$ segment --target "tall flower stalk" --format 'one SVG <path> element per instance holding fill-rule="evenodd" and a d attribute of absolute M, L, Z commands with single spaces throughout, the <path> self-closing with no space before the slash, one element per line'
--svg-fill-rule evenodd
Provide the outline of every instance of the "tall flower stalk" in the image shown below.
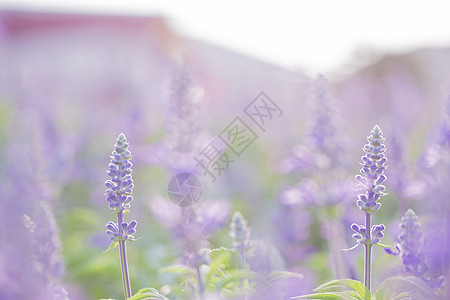
<path fill-rule="evenodd" d="M 250 245 L 250 229 L 247 224 L 247 222 L 244 218 L 240 212 L 235 212 L 233 215 L 231 224 L 230 225 L 230 235 L 232 239 L 232 244 L 233 248 L 239 253 L 241 260 L 241 268 L 247 268 L 246 253 Z"/>
<path fill-rule="evenodd" d="M 381 184 L 386 180 L 385 172 L 387 159 L 384 154 L 386 148 L 384 144 L 384 138 L 381 128 L 376 124 L 367 138 L 368 142 L 363 148 L 365 153 L 362 157 L 360 175 L 355 176 L 358 183 L 357 189 L 362 192 L 358 196 L 357 205 L 361 211 L 365 212 L 365 225 L 358 225 L 354 223 L 350 226 L 354 232 L 353 236 L 357 241 L 358 245 L 361 244 L 365 246 L 364 272 L 364 284 L 370 292 L 371 284 L 372 246 L 379 243 L 383 236 L 384 224 L 372 225 L 372 218 L 382 205 L 378 202 L 381 196 L 386 195 L 385 190 L 385 186 Z"/>
<path fill-rule="evenodd" d="M 180 56 L 174 65 L 172 70 L 170 90 L 167 101 L 168 107 L 165 126 L 166 136 L 166 144 L 161 159 L 171 172 L 176 173 L 184 171 L 194 172 L 193 157 L 199 149 L 198 148 L 203 127 L 203 89 L 196 84 L 193 73 L 189 65 L 184 56 Z"/>
<path fill-rule="evenodd" d="M 401 218 L 400 229 L 401 230 L 398 237 L 400 243 L 401 251 L 401 255 L 405 271 L 409 273 L 420 275 L 424 272 L 427 267 L 423 261 L 423 256 L 422 252 L 423 242 L 422 238 L 421 225 L 418 217 L 412 209 L 408 209 L 404 216 Z"/>
<path fill-rule="evenodd" d="M 446 281 L 444 285 L 445 294 L 450 295 L 450 230 L 450 204 L 448 200 L 450 197 L 450 190 L 447 185 L 450 180 L 450 85 L 446 85 L 444 92 L 441 107 L 441 114 L 434 128 L 430 133 L 429 139 L 421 158 L 422 176 L 426 184 L 427 194 L 427 201 L 422 201 L 427 204 L 421 210 L 436 212 L 433 222 L 436 224 L 438 230 L 441 231 L 438 238 L 439 242 L 427 247 L 427 251 L 432 251 L 433 255 L 429 258 L 429 263 L 432 268 L 446 276 Z"/>
<path fill-rule="evenodd" d="M 124 221 L 124 214 L 129 212 L 130 204 L 133 198 L 132 196 L 133 182 L 131 174 L 132 172 L 131 153 L 128 149 L 128 143 L 125 136 L 122 132 L 117 139 L 115 144 L 115 148 L 111 156 L 111 161 L 109 165 L 108 175 L 111 179 L 104 182 L 107 188 L 106 192 L 107 200 L 111 212 L 117 215 L 117 223 L 109 221 L 107 225 L 107 229 L 106 233 L 110 236 L 111 243 L 107 251 L 112 249 L 119 245 L 120 260 L 124 293 L 125 299 L 132 296 L 128 267 L 126 248 L 126 240 L 134 241 L 135 239 L 133 235 L 136 231 L 137 222 L 134 220 L 129 223 Z"/>
<path fill-rule="evenodd" d="M 347 278 L 351 276 L 352 267 L 348 262 L 348 257 L 340 250 L 347 247 L 343 235 L 345 223 L 352 224 L 349 220 L 353 220 L 350 210 L 346 208 L 352 204 L 347 200 L 353 191 L 347 172 L 349 149 L 351 145 L 350 141 L 345 134 L 345 123 L 341 116 L 339 108 L 339 101 L 335 98 L 333 88 L 324 75 L 318 74 L 311 83 L 308 101 L 308 131 L 301 144 L 295 146 L 292 150 L 292 154 L 280 164 L 280 168 L 283 173 L 297 173 L 301 176 L 297 185 L 288 187 L 281 193 L 279 198 L 280 206 L 275 217 L 275 221 L 279 230 L 277 237 L 280 250 L 289 265 L 295 265 L 307 255 L 311 254 L 323 246 L 327 244 L 331 271 L 338 278 Z M 318 234 L 314 233 L 316 223 L 320 225 L 318 229 L 323 239 L 317 239 Z M 315 216 L 321 216 L 319 221 Z"/>
<path fill-rule="evenodd" d="M 68 295 L 61 281 L 65 268 L 61 253 L 61 243 L 59 237 L 59 230 L 53 210 L 54 191 L 57 187 L 49 179 L 49 174 L 45 168 L 43 157 L 48 157 L 49 153 L 42 148 L 43 132 L 34 114 L 28 111 L 24 111 L 20 114 L 13 114 L 13 120 L 21 120 L 8 125 L 7 138 L 3 141 L 1 171 L 0 201 L 5 209 L 0 210 L 0 299 L 10 299 L 61 300 L 68 299 Z"/>
<path fill-rule="evenodd" d="M 428 263 L 429 254 L 426 248 L 432 247 L 436 244 L 436 240 L 425 238 L 419 218 L 412 209 L 408 209 L 405 214 L 401 219 L 401 223 L 399 225 L 400 231 L 397 238 L 399 243 L 395 245 L 395 248 L 384 250 L 389 254 L 399 256 L 402 260 L 403 266 L 405 273 L 413 275 L 423 280 L 433 291 L 437 291 L 443 285 L 445 278 L 441 273 L 432 269 Z"/>

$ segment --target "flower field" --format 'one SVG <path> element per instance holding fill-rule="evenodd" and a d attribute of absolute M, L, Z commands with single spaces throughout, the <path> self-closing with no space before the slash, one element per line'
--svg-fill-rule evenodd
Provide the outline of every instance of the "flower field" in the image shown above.
<path fill-rule="evenodd" d="M 1 154 L 0 267 L 0 299 L 171 299 L 213 300 L 238 299 L 256 300 L 299 299 L 448 299 L 450 260 L 450 51 L 446 49 L 426 50 L 385 57 L 349 74 L 308 74 L 275 66 L 205 43 L 186 39 L 174 33 L 162 18 L 61 14 L 0 11 L 0 147 Z"/>

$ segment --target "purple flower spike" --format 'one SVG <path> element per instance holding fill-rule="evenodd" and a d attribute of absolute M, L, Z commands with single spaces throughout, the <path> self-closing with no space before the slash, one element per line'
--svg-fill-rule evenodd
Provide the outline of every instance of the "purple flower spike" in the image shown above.
<path fill-rule="evenodd" d="M 137 222 L 133 220 L 129 223 L 124 221 L 124 213 L 129 212 L 130 204 L 132 200 L 132 191 L 134 186 L 131 173 L 132 173 L 131 153 L 128 149 L 129 144 L 124 134 L 122 132 L 117 139 L 112 153 L 108 171 L 107 172 L 111 179 L 104 182 L 107 188 L 106 193 L 108 205 L 111 212 L 117 214 L 117 223 L 110 221 L 107 224 L 106 234 L 110 236 L 111 243 L 107 251 L 119 246 L 120 260 L 121 264 L 124 293 L 124 298 L 128 299 L 132 294 L 129 276 L 125 241 L 129 240 L 133 241 L 136 240 L 133 235 L 136 231 Z"/>
<path fill-rule="evenodd" d="M 402 217 L 400 225 L 400 232 L 398 236 L 402 251 L 401 254 L 402 259 L 405 270 L 407 272 L 415 274 L 422 274 L 427 269 L 426 265 L 423 260 L 423 256 L 422 252 L 423 242 L 421 229 L 421 225 L 418 220 L 419 218 L 412 209 L 408 209 L 404 216 Z"/>
<path fill-rule="evenodd" d="M 108 175 L 112 178 L 104 183 L 107 188 L 106 192 L 107 200 L 111 212 L 116 213 L 123 211 L 127 212 L 130 207 L 130 203 L 133 199 L 131 195 L 134 186 L 131 174 L 132 170 L 132 164 L 130 161 L 131 157 L 131 153 L 128 149 L 128 143 L 124 134 L 122 132 L 119 136 L 116 142 L 114 151 L 112 152 Z"/>
<path fill-rule="evenodd" d="M 327 157 L 326 161 L 330 162 L 332 166 L 338 166 L 343 163 L 347 163 L 346 154 L 346 148 L 348 148 L 348 143 L 347 139 L 343 133 L 343 123 L 338 108 L 337 101 L 333 95 L 333 90 L 325 76 L 319 73 L 313 82 L 311 100 L 312 100 L 311 107 L 313 117 L 310 121 L 311 125 L 306 143 L 311 145 L 311 150 Z M 321 164 L 316 162 L 318 168 L 323 167 L 330 163 Z M 318 160 L 316 156 L 316 161 Z"/>
<path fill-rule="evenodd" d="M 429 241 L 426 243 L 421 229 L 421 225 L 418 217 L 412 209 L 408 209 L 404 216 L 402 217 L 400 225 L 400 232 L 398 236 L 399 244 L 396 245 L 396 251 L 391 251 L 390 249 L 386 249 L 387 253 L 400 256 L 406 273 L 415 275 L 425 281 L 431 289 L 438 290 L 444 284 L 445 278 L 440 271 L 438 271 L 430 267 L 429 261 L 430 257 L 426 250 L 434 243 Z"/>
<path fill-rule="evenodd" d="M 359 244 L 363 244 L 365 248 L 364 271 L 364 284 L 369 291 L 371 287 L 372 251 L 372 246 L 378 244 L 383 236 L 384 224 L 371 226 L 372 222 L 372 216 L 382 205 L 378 202 L 380 197 L 386 195 L 385 188 L 382 184 L 387 178 L 384 172 L 387 167 L 386 165 L 387 159 L 384 154 L 386 149 L 384 142 L 383 134 L 381 128 L 377 125 L 375 125 L 367 139 L 368 143 L 363 148 L 364 154 L 361 158 L 361 175 L 357 175 L 355 178 L 358 183 L 356 188 L 363 193 L 358 195 L 357 205 L 361 211 L 365 212 L 365 225 L 352 224 L 351 229 L 355 232 L 352 236 L 356 239 L 357 243 L 355 247 Z"/>
<path fill-rule="evenodd" d="M 385 149 L 383 134 L 381 128 L 377 125 L 375 125 L 367 139 L 368 143 L 363 148 L 365 155 L 361 157 L 361 174 L 355 177 L 358 183 L 357 188 L 364 193 L 358 196 L 357 206 L 363 211 L 370 214 L 375 213 L 381 206 L 381 204 L 377 202 L 381 196 L 386 195 L 385 186 L 381 184 L 386 180 L 386 176 L 383 171 L 388 167 L 386 165 L 387 159 L 384 154 L 386 147 Z"/>
<path fill-rule="evenodd" d="M 250 246 L 250 233 L 251 231 L 247 224 L 247 222 L 244 218 L 240 212 L 235 212 L 233 215 L 231 224 L 230 225 L 231 230 L 230 235 L 232 239 L 232 245 L 233 249 L 239 253 L 241 259 L 240 264 L 243 269 L 247 264 L 247 252 Z"/>
<path fill-rule="evenodd" d="M 233 248 L 243 255 L 249 246 L 249 242 L 250 230 L 247 224 L 247 221 L 245 220 L 240 212 L 236 212 L 233 214 L 232 221 L 230 226 L 231 228 L 230 235 L 233 241 Z"/>

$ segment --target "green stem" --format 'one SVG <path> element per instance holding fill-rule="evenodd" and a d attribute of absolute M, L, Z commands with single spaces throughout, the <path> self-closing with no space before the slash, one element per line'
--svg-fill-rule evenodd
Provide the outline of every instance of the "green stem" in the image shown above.
<path fill-rule="evenodd" d="M 125 300 L 131 297 L 132 296 L 131 287 L 128 269 L 128 266 L 126 250 L 126 241 L 119 241 L 119 250 L 121 267 L 122 277 L 123 286 L 124 292 L 124 296 Z M 118 212 L 118 221 L 119 233 L 123 233 L 122 227 L 121 225 L 123 221 L 123 211 Z"/>
<path fill-rule="evenodd" d="M 203 282 L 201 276 L 200 267 L 201 266 L 197 265 L 196 269 L 198 285 L 199 285 L 199 296 L 201 300 L 204 300 L 204 287 Z"/>
<path fill-rule="evenodd" d="M 372 258 L 371 229 L 371 214 L 367 213 L 366 214 L 365 223 L 366 231 L 366 235 L 370 240 L 366 243 L 364 244 L 365 248 L 364 272 L 364 284 L 370 292 L 371 286 L 371 266 Z"/>
<path fill-rule="evenodd" d="M 249 270 L 249 268 L 246 261 L 246 253 L 245 249 L 242 249 L 239 251 L 241 259 L 240 262 L 240 269 L 245 270 Z M 249 281 L 246 277 L 246 279 L 240 279 L 239 282 L 239 286 L 240 288 L 244 287 L 246 290 L 249 286 Z M 248 295 L 245 295 L 244 300 L 248 300 Z"/>

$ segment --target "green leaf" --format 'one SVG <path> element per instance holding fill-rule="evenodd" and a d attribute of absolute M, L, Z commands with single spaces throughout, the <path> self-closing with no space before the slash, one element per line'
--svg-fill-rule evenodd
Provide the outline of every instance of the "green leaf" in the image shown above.
<path fill-rule="evenodd" d="M 108 249 L 104 251 L 104 253 L 108 252 L 118 246 L 119 242 L 115 241 L 113 242 L 109 245 Z"/>
<path fill-rule="evenodd" d="M 212 260 L 209 266 L 209 270 L 206 276 L 206 284 L 210 283 L 215 275 L 222 277 L 231 270 L 236 269 L 237 265 L 231 266 L 233 263 L 233 257 L 235 254 L 232 250 L 225 248 L 220 248 L 218 249 L 214 249 L 209 253 Z"/>
<path fill-rule="evenodd" d="M 417 277 L 413 276 L 396 276 L 388 278 L 382 282 L 375 295 L 377 300 L 405 299 L 409 297 L 420 300 L 421 299 L 428 300 L 437 299 L 433 292 L 430 288 L 424 281 Z"/>
<path fill-rule="evenodd" d="M 317 293 L 299 296 L 291 297 L 291 299 L 308 299 L 312 300 L 316 299 L 335 300 L 351 300 L 358 299 L 344 292 L 325 292 L 321 293 Z"/>
<path fill-rule="evenodd" d="M 221 251 L 221 249 L 215 249 L 209 253 L 212 260 L 208 267 L 210 267 L 208 272 L 206 276 L 206 285 L 210 282 L 212 277 L 219 271 L 219 268 L 226 268 L 230 255 L 227 251 Z"/>
<path fill-rule="evenodd" d="M 391 300 L 408 300 L 412 298 L 414 296 L 415 296 L 413 292 L 402 292 L 398 294 Z"/>
<path fill-rule="evenodd" d="M 221 247 L 222 248 L 212 249 L 209 254 L 213 264 L 215 260 L 224 258 L 222 257 L 225 256 L 228 258 L 222 262 L 225 264 L 225 268 L 228 270 L 232 270 L 239 269 L 240 267 L 240 256 L 238 252 L 232 249 Z M 210 266 L 212 265 L 211 263 Z"/>
<path fill-rule="evenodd" d="M 144 288 L 142 289 L 141 289 L 134 295 L 130 298 L 126 299 L 129 300 L 167 300 L 169 299 L 159 293 L 156 289 L 152 288 Z"/>
<path fill-rule="evenodd" d="M 228 284 L 234 281 L 238 281 L 246 279 L 250 279 L 249 280 L 258 278 L 259 275 L 255 272 L 247 270 L 238 270 L 228 274 L 223 278 L 216 282 L 215 287 L 216 285 L 216 290 L 220 290 L 226 286 Z"/>
<path fill-rule="evenodd" d="M 372 296 L 370 292 L 360 281 L 349 279 L 343 279 L 339 280 L 333 280 L 323 284 L 313 290 L 316 292 L 340 292 L 346 289 L 350 289 L 356 292 L 358 296 L 356 299 L 367 300 L 371 300 Z"/>
<path fill-rule="evenodd" d="M 186 274 L 194 276 L 196 276 L 196 275 L 195 271 L 191 268 L 187 266 L 183 265 L 175 265 L 171 266 L 160 269 L 160 272 L 167 273 L 177 273 Z"/>

